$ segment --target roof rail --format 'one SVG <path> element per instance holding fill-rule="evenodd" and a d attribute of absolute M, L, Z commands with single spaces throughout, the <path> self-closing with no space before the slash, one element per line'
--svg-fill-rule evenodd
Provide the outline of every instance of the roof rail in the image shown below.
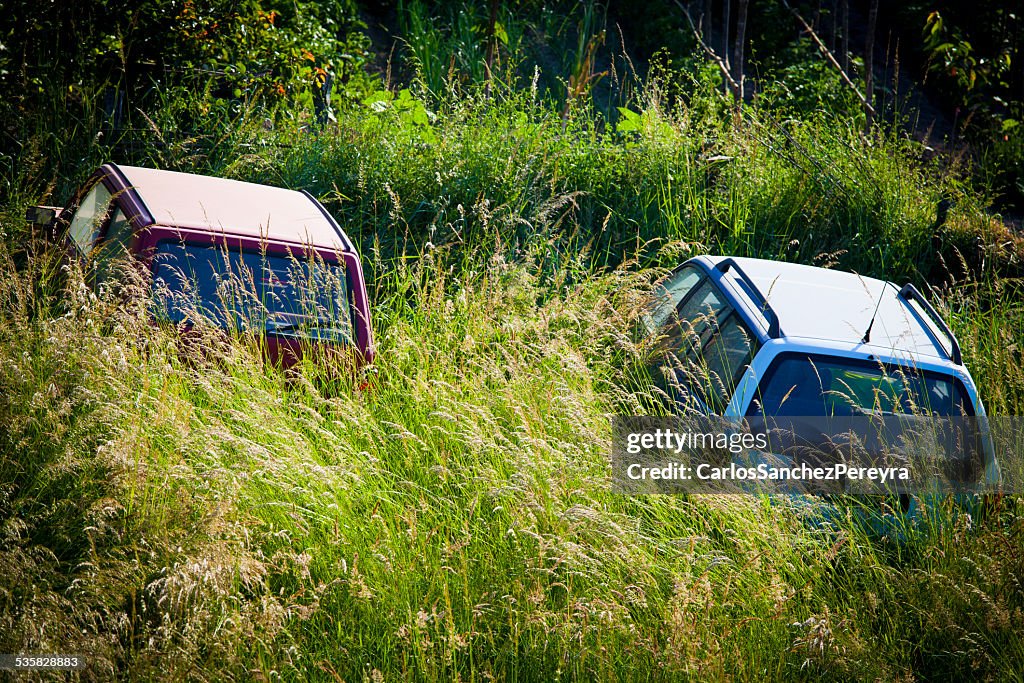
<path fill-rule="evenodd" d="M 743 271 L 732 257 L 720 260 L 714 268 L 724 274 L 732 268 L 749 291 L 758 300 L 754 303 L 760 306 L 762 314 L 769 324 L 768 337 L 774 339 L 784 336 L 780 328 L 780 323 L 778 315 L 771 307 L 752 279 Z"/>
<path fill-rule="evenodd" d="M 911 283 L 906 283 L 897 295 L 907 301 L 916 300 L 920 304 L 923 311 L 949 340 L 951 349 L 947 354 L 951 361 L 958 365 L 963 365 L 960 347 L 953 333 L 945 322 L 916 287 Z M 925 326 L 930 335 L 935 337 L 933 330 L 927 326 Z M 937 337 L 935 340 L 942 346 L 941 341 Z"/>

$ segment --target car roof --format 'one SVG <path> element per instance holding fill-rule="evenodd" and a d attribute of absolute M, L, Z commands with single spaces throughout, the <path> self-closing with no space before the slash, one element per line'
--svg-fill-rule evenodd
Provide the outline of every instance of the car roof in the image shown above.
<path fill-rule="evenodd" d="M 751 280 L 778 317 L 781 330 L 786 337 L 823 340 L 845 344 L 879 354 L 902 359 L 926 356 L 948 362 L 949 353 L 937 340 L 946 338 L 899 295 L 900 288 L 890 282 L 842 271 L 778 261 L 737 257 L 731 259 Z M 710 270 L 730 257 L 722 256 L 697 256 Z M 744 290 L 734 283 L 740 277 L 733 268 L 722 278 L 731 285 L 735 294 Z M 872 328 L 868 345 L 862 342 L 870 323 Z M 744 296 L 756 314 L 759 307 Z"/>
<path fill-rule="evenodd" d="M 155 224 L 223 233 L 257 239 L 264 239 L 353 251 L 351 242 L 318 203 L 308 193 L 235 180 L 132 166 L 109 164 L 120 174 L 148 210 Z"/>

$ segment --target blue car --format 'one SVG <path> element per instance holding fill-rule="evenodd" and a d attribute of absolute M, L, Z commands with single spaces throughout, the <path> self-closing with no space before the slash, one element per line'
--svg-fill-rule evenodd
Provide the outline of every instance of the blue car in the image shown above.
<path fill-rule="evenodd" d="M 915 518 L 937 498 L 969 500 L 998 486 L 1001 474 L 977 387 L 964 363 L 957 340 L 942 318 L 913 284 L 900 285 L 847 272 L 769 260 L 701 255 L 684 262 L 659 283 L 644 322 L 657 350 L 650 370 L 678 413 L 714 416 L 750 430 L 772 433 L 771 448 L 745 452 L 742 461 L 795 467 L 802 464 L 801 446 L 814 446 L 818 464 L 828 465 L 828 453 L 839 454 L 828 434 L 870 424 L 878 427 L 872 438 L 889 446 L 906 440 L 906 434 L 924 424 L 945 432 L 963 427 L 970 432 L 967 456 L 938 463 L 955 489 L 889 486 L 883 495 L 866 495 L 859 500 L 878 511 L 877 518 Z M 834 486 L 822 485 L 815 500 L 831 500 L 834 493 L 879 491 L 849 475 Z M 774 489 L 800 500 L 805 489 L 781 486 Z M 846 512 L 826 506 L 825 518 Z M 964 438 L 955 440 L 963 455 Z"/>

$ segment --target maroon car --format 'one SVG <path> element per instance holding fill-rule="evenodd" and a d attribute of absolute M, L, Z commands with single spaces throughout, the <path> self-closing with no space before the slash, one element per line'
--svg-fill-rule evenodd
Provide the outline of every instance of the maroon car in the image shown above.
<path fill-rule="evenodd" d="M 202 317 L 227 330 L 260 332 L 274 361 L 291 366 L 311 344 L 352 348 L 358 363 L 370 363 L 375 353 L 363 271 L 353 243 L 321 204 L 308 193 L 213 177 L 111 164 L 102 165 L 66 208 L 36 207 L 29 216 L 35 224 L 51 225 L 57 237 L 66 237 L 69 248 L 87 263 L 94 286 L 99 287 L 114 275 L 116 259 L 131 255 L 151 273 L 154 318 L 189 325 Z"/>

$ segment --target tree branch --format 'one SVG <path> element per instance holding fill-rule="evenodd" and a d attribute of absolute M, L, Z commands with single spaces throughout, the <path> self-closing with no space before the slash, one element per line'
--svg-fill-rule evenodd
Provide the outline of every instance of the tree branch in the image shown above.
<path fill-rule="evenodd" d="M 824 57 L 837 69 L 843 81 L 854 93 L 858 98 L 871 117 L 877 113 L 871 103 L 857 87 L 853 82 L 828 48 L 824 44 L 812 28 L 795 9 L 790 6 L 787 0 L 782 0 L 783 6 L 791 12 L 797 19 L 805 30 L 811 37 Z"/>
<path fill-rule="evenodd" d="M 709 57 L 716 63 L 731 89 L 735 93 L 739 91 L 739 85 L 731 75 L 729 67 L 715 51 L 704 42 L 685 5 L 679 0 L 674 0 L 685 16 L 698 43 Z"/>

